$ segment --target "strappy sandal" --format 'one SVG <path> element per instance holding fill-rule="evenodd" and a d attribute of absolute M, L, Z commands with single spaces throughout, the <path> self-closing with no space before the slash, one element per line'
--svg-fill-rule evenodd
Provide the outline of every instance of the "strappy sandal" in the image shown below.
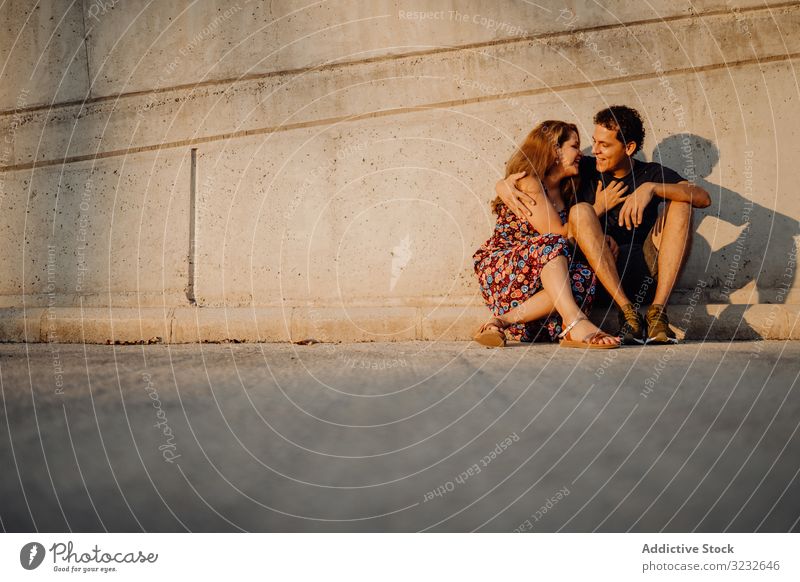
<path fill-rule="evenodd" d="M 504 331 L 504 325 L 499 319 L 494 318 L 481 326 L 478 331 L 473 337 L 474 341 L 482 345 L 489 347 L 505 347 L 506 343 L 506 339 Z M 490 329 L 491 326 L 495 329 Z"/>
<path fill-rule="evenodd" d="M 607 337 L 615 337 L 600 331 L 593 332 L 584 337 L 582 341 L 578 341 L 570 339 L 566 339 L 567 334 L 580 322 L 589 319 L 584 316 L 579 316 L 558 335 L 558 338 L 561 339 L 560 346 L 564 347 L 588 349 L 615 349 L 619 347 L 619 344 L 593 343 L 597 340 Z"/>

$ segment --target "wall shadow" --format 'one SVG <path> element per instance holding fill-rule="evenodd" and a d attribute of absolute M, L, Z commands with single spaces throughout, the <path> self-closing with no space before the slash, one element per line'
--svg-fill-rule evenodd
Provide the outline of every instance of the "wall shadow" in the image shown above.
<path fill-rule="evenodd" d="M 690 133 L 681 133 L 664 138 L 654 149 L 652 159 L 676 171 L 709 192 L 713 203 L 709 208 L 695 210 L 695 231 L 703 222 L 714 218 L 742 229 L 736 239 L 715 250 L 703 236 L 694 236 L 690 261 L 682 278 L 706 282 L 703 301 L 730 304 L 719 316 L 720 320 L 740 322 L 735 329 L 730 330 L 736 339 L 762 339 L 744 320 L 746 304 L 731 304 L 730 294 L 753 285 L 752 303 L 785 303 L 787 294 L 794 285 L 797 270 L 787 265 L 787 257 L 796 253 L 794 236 L 798 234 L 798 220 L 757 203 L 750 199 L 760 188 L 754 154 L 742 151 L 743 177 L 749 171 L 751 178 L 750 183 L 744 182 L 742 187 L 748 196 L 707 180 L 719 160 L 719 150 L 710 140 Z"/>

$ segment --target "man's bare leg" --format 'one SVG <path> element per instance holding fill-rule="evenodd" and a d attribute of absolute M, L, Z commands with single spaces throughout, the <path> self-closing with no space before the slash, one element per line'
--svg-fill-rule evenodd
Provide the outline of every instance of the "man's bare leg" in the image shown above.
<path fill-rule="evenodd" d="M 620 308 L 631 303 L 623 291 L 615 260 L 610 248 L 605 244 L 605 235 L 599 220 L 592 206 L 587 203 L 580 203 L 572 207 L 569 214 L 569 236 L 575 239 L 601 283 L 609 293 L 614 301 Z"/>
<path fill-rule="evenodd" d="M 652 239 L 654 244 L 658 250 L 658 277 L 656 290 L 653 303 L 659 305 L 666 305 L 677 280 L 682 267 L 689 253 L 691 241 L 692 207 L 689 203 L 671 201 L 667 201 L 654 231 Z"/>
<path fill-rule="evenodd" d="M 619 336 L 625 344 L 644 344 L 644 323 L 636 308 L 632 303 L 623 290 L 613 253 L 606 243 L 605 236 L 599 220 L 592 206 L 586 203 L 579 203 L 571 209 L 569 217 L 569 235 L 574 238 L 601 282 L 620 309 L 620 325 Z"/>

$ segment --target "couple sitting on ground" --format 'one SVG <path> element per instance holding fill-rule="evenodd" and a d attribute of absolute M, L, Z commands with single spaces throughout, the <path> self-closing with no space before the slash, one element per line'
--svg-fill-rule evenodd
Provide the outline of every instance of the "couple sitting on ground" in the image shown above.
<path fill-rule="evenodd" d="M 645 131 L 638 112 L 626 106 L 612 106 L 594 115 L 593 158 L 581 155 L 577 126 L 561 121 L 546 121 L 536 126 L 507 163 L 505 179 L 498 182 L 492 208 L 497 217 L 494 233 L 474 254 L 474 266 L 483 297 L 495 316 L 480 328 L 473 339 L 486 346 L 504 346 L 507 336 L 518 341 L 560 340 L 562 346 L 601 349 L 617 348 L 619 344 L 674 343 L 676 339 L 667 319 L 666 306 L 689 249 L 692 235 L 692 208 L 710 206 L 709 193 L 660 164 L 643 162 L 633 158 L 643 145 Z M 620 310 L 620 330 L 617 337 L 605 333 L 587 319 L 595 294 L 598 279 Z M 637 308 L 643 302 L 651 303 L 643 320 Z"/>

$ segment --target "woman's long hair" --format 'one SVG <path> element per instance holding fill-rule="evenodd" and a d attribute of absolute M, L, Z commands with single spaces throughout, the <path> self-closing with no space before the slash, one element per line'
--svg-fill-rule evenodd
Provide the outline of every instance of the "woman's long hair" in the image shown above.
<path fill-rule="evenodd" d="M 506 165 L 505 177 L 515 173 L 525 171 L 528 175 L 542 182 L 547 173 L 554 165 L 558 158 L 555 149 L 563 145 L 574 134 L 579 135 L 576 125 L 562 121 L 548 120 L 537 125 L 526 137 L 524 141 L 516 150 Z M 563 180 L 561 186 L 562 196 L 567 207 L 571 207 L 575 202 L 575 198 L 578 187 L 578 177 L 570 177 Z M 498 196 L 491 203 L 492 211 L 498 214 L 498 206 L 503 203 Z"/>

